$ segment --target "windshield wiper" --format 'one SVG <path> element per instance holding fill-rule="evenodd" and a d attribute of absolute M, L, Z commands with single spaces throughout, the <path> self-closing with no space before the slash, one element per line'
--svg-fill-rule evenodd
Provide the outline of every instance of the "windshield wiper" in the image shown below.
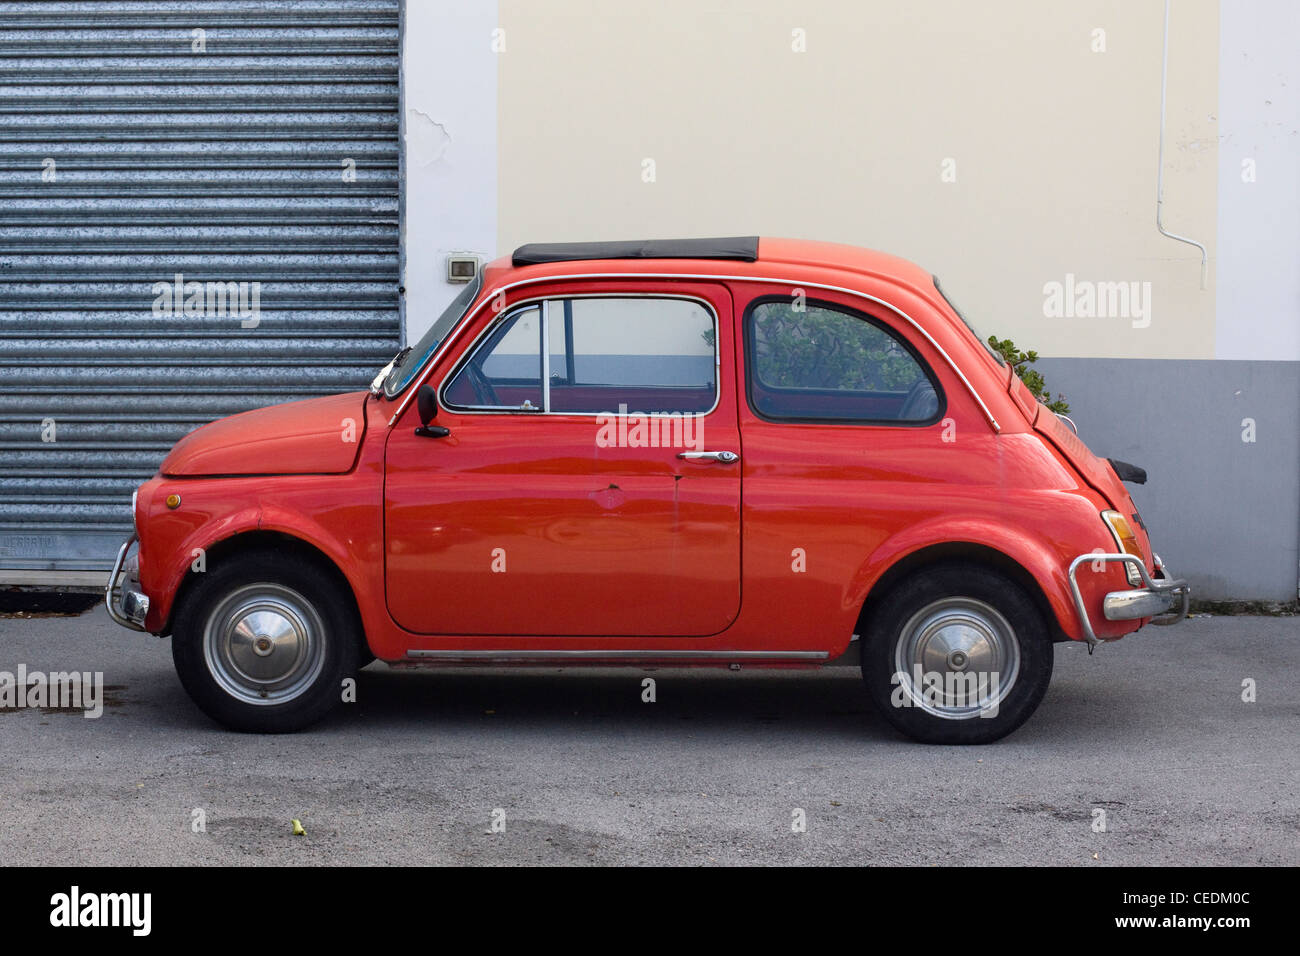
<path fill-rule="evenodd" d="M 369 390 L 372 396 L 378 397 L 381 393 L 385 382 L 389 377 L 402 363 L 411 351 L 411 346 L 406 346 L 399 350 L 392 360 L 384 366 L 372 381 Z"/>

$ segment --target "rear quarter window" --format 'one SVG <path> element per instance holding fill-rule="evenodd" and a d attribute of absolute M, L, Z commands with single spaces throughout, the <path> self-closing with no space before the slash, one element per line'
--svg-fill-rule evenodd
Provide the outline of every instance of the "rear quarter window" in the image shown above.
<path fill-rule="evenodd" d="M 787 297 L 756 300 L 746 311 L 744 324 L 749 402 L 756 414 L 775 421 L 923 425 L 938 421 L 946 404 L 936 376 L 907 341 L 864 313 L 828 303 L 794 301 Z"/>

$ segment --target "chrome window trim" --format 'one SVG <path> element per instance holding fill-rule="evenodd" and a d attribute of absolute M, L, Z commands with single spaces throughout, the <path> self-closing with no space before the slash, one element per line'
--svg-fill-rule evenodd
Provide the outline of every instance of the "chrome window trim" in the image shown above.
<path fill-rule="evenodd" d="M 540 308 L 540 342 L 539 347 L 541 367 L 542 414 L 549 413 L 551 408 L 550 397 L 550 369 L 549 304 L 551 300 L 547 298 L 542 300 Z"/>
<path fill-rule="evenodd" d="M 438 389 L 438 400 L 441 407 L 459 414 L 524 414 L 530 417 L 542 416 L 595 419 L 617 413 L 613 410 L 601 412 L 549 411 L 549 356 L 548 301 L 566 299 L 613 298 L 649 298 L 689 301 L 699 303 L 712 319 L 714 334 L 715 367 L 720 372 L 715 377 L 714 402 L 706 411 L 686 413 L 666 412 L 628 412 L 654 418 L 693 416 L 702 417 L 712 414 L 719 407 L 721 396 L 720 367 L 720 319 L 710 302 L 697 296 L 666 293 L 620 293 L 616 292 L 542 296 L 521 300 L 502 310 L 497 319 L 487 325 L 474 339 Z M 530 307 L 541 302 L 544 350 L 546 354 L 543 365 L 546 376 L 543 392 L 543 407 L 535 410 L 512 406 L 466 406 L 451 404 L 445 398 L 445 390 L 468 361 L 481 346 L 483 340 L 503 322 L 522 308 Z M 389 422 L 390 428 L 405 408 L 405 402 Z"/>
<path fill-rule="evenodd" d="M 795 288 L 813 288 L 845 294 L 878 304 L 904 320 L 936 350 L 976 402 L 995 433 L 1001 433 L 1000 424 L 968 378 L 948 354 L 921 325 L 899 308 L 882 299 L 857 290 L 822 283 L 808 282 L 793 283 L 777 277 L 718 274 L 662 273 L 635 272 L 631 273 L 604 273 L 562 274 L 535 276 L 494 287 L 478 306 L 469 311 L 411 379 L 412 386 L 457 342 L 461 333 L 477 316 L 483 307 L 508 291 L 528 285 L 583 280 L 611 279 L 630 280 L 665 279 L 723 282 L 752 282 L 785 285 Z M 389 427 L 393 426 L 412 400 L 416 390 L 408 387 L 408 392 L 389 421 Z M 620 293 L 624 295 L 654 295 L 650 293 Z"/>

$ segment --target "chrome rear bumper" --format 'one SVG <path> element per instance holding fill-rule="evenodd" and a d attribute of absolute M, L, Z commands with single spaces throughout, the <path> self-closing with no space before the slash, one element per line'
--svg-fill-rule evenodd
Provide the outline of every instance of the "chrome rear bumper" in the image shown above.
<path fill-rule="evenodd" d="M 127 556 L 131 547 L 137 540 L 137 536 L 133 534 L 122 544 L 105 589 L 105 606 L 112 620 L 122 626 L 137 631 L 145 631 L 144 623 L 149 609 L 149 598 L 139 589 L 138 564 L 138 555 Z M 125 569 L 126 575 L 119 590 L 118 579 Z"/>
<path fill-rule="evenodd" d="M 1168 578 L 1166 569 L 1158 566 L 1157 571 L 1165 576 L 1159 579 L 1152 578 L 1141 560 L 1134 555 L 1117 553 L 1105 554 L 1090 553 L 1079 556 L 1072 561 L 1068 573 L 1072 596 L 1084 637 L 1090 649 L 1103 642 L 1095 634 L 1077 580 L 1077 569 L 1087 562 L 1113 563 L 1118 562 L 1129 564 L 1137 569 L 1144 586 L 1140 588 L 1111 592 L 1103 598 L 1103 614 L 1107 620 L 1117 621 L 1150 618 L 1150 623 L 1157 625 L 1171 625 L 1187 617 L 1190 599 L 1190 587 L 1185 580 Z"/>

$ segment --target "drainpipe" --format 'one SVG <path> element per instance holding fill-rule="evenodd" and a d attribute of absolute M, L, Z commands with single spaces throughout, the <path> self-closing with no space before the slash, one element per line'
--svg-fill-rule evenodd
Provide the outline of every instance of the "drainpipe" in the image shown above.
<path fill-rule="evenodd" d="M 1168 238 L 1191 245 L 1200 250 L 1201 256 L 1201 290 L 1207 289 L 1208 273 L 1208 254 L 1205 245 L 1193 239 L 1173 233 L 1165 229 L 1162 221 L 1164 153 L 1164 146 L 1166 126 L 1166 111 L 1168 67 L 1170 6 L 1170 0 L 1165 0 L 1160 113 L 1156 209 L 1156 223 L 1158 231 Z"/>

